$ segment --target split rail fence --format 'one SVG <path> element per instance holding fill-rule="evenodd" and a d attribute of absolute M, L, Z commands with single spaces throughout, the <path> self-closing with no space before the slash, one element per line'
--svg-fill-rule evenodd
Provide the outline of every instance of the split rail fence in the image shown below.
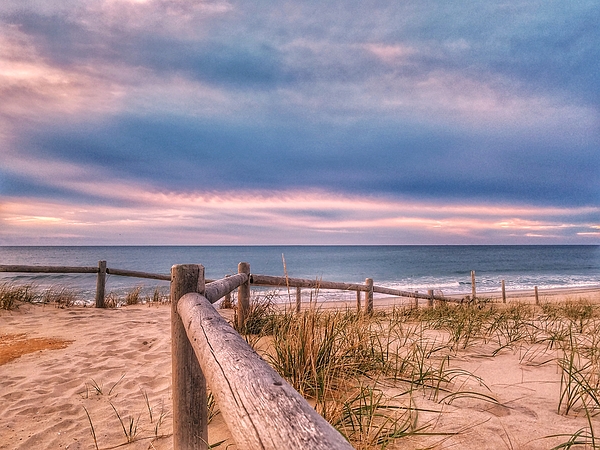
<path fill-rule="evenodd" d="M 372 278 L 367 278 L 364 284 L 354 283 L 347 283 L 273 276 L 256 274 L 250 274 L 250 284 L 255 286 L 296 288 L 296 309 L 300 311 L 302 299 L 301 289 L 306 288 L 317 290 L 324 289 L 347 291 L 355 291 L 357 311 L 361 310 L 361 292 L 365 298 L 364 304 L 367 311 L 373 311 L 373 294 L 377 293 L 411 298 L 415 299 L 415 303 L 418 307 L 418 299 L 426 299 L 431 307 L 435 300 L 442 301 L 458 301 L 442 296 L 435 296 L 433 290 L 429 290 L 427 294 L 388 288 L 374 285 Z M 167 281 L 171 281 L 171 275 L 159 274 L 113 268 L 107 267 L 106 261 L 100 260 L 97 267 L 61 266 L 4 265 L 0 265 L 0 272 L 29 273 L 48 273 L 97 274 L 95 306 L 100 308 L 104 307 L 106 283 L 106 275 L 113 275 Z M 241 315 L 242 320 L 246 315 Z M 214 280 L 205 280 L 209 282 Z"/>
<path fill-rule="evenodd" d="M 63 266 L 43 266 L 21 265 L 0 265 L 0 272 L 27 273 L 44 273 L 49 274 L 53 273 L 78 274 L 97 274 L 96 292 L 95 299 L 95 306 L 99 308 L 104 308 L 106 279 L 107 274 L 120 276 L 171 281 L 171 275 L 166 275 L 127 270 L 112 268 L 108 268 L 105 260 L 100 260 L 97 267 Z"/>
<path fill-rule="evenodd" d="M 207 385 L 211 389 L 237 447 L 251 450 L 308 448 L 318 450 L 333 449 L 348 450 L 352 448 L 345 438 L 314 410 L 305 399 L 277 374 L 218 313 L 212 304 L 237 289 L 238 325 L 242 325 L 249 310 L 251 285 L 296 288 L 296 310 L 301 308 L 301 289 L 330 289 L 356 292 L 357 311 L 361 311 L 361 292 L 365 297 L 365 310 L 370 313 L 373 308 L 373 293 L 379 293 L 427 300 L 431 307 L 434 301 L 452 301 L 442 296 L 435 296 L 431 290 L 426 294 L 397 290 L 373 285 L 372 278 L 367 278 L 364 284 L 335 282 L 251 274 L 249 263 L 239 263 L 237 274 L 214 281 L 205 279 L 203 265 L 173 265 L 170 276 L 110 268 L 101 260 L 97 267 L 73 267 L 0 265 L 0 272 L 43 273 L 97 273 L 96 307 L 103 307 L 106 274 L 170 281 L 172 350 L 173 428 L 174 450 L 208 449 Z M 472 271 L 473 295 L 475 299 L 475 275 Z"/>

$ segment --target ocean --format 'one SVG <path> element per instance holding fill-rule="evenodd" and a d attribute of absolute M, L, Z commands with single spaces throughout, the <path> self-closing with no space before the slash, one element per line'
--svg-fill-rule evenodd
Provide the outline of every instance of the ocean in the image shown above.
<path fill-rule="evenodd" d="M 477 293 L 500 291 L 501 280 L 505 280 L 507 290 L 529 290 L 536 286 L 540 289 L 600 286 L 600 246 L 541 246 L 88 246 L 0 246 L 0 264 L 76 266 L 97 266 L 99 260 L 106 260 L 108 267 L 169 275 L 172 264 L 197 263 L 205 265 L 207 278 L 218 278 L 237 272 L 237 265 L 241 260 L 250 263 L 252 273 L 284 276 L 283 258 L 290 277 L 361 283 L 368 277 L 373 278 L 375 284 L 404 290 L 425 292 L 432 289 L 448 294 L 467 294 L 471 292 L 470 270 L 476 271 Z M 95 275 L 77 274 L 34 274 L 0 273 L 0 281 L 36 285 L 41 287 L 64 286 L 76 290 L 91 302 L 95 291 Z M 157 287 L 168 290 L 168 282 L 122 277 L 110 275 L 107 280 L 107 292 L 122 293 L 137 286 L 150 291 Z"/>

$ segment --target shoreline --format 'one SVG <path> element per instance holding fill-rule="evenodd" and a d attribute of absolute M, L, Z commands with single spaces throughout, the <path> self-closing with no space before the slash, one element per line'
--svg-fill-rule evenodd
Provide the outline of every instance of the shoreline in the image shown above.
<path fill-rule="evenodd" d="M 571 300 L 575 297 L 585 297 L 593 303 L 600 303 L 600 285 L 596 287 L 568 288 L 556 288 L 537 291 L 540 303 L 550 302 L 552 303 Z M 416 299 L 408 297 L 391 296 L 383 294 L 375 294 L 373 301 L 374 308 L 389 308 L 395 306 L 413 306 Z M 331 309 L 341 308 L 356 309 L 356 299 L 327 300 L 327 293 L 319 293 L 322 297 L 315 303 L 316 308 Z M 506 291 L 507 304 L 513 302 L 519 302 L 535 304 L 535 294 L 533 290 Z M 503 305 L 501 291 L 476 293 L 480 299 L 491 300 L 495 304 Z M 294 300 L 274 303 L 277 308 L 294 309 L 296 304 Z M 457 294 L 444 296 L 449 299 L 458 300 L 463 299 L 467 295 Z M 427 305 L 428 299 L 419 299 L 419 308 Z M 310 303 L 303 298 L 302 309 L 311 307 Z M 361 308 L 364 308 L 365 301 L 363 292 L 361 298 Z M 356 297 L 355 291 L 346 295 Z"/>
<path fill-rule="evenodd" d="M 600 293 L 600 285 L 595 286 L 585 287 L 573 287 L 542 289 L 538 289 L 538 294 L 541 302 L 544 297 L 549 298 L 564 297 L 579 296 L 583 295 L 598 296 Z M 507 301 L 510 299 L 523 299 L 530 298 L 534 299 L 535 295 L 535 289 L 523 289 L 521 290 L 506 290 L 506 295 Z M 477 292 L 478 297 L 483 298 L 490 298 L 494 300 L 502 299 L 502 294 L 501 289 L 497 291 L 481 292 Z M 458 294 L 456 295 L 448 295 L 449 298 L 461 298 L 465 296 Z"/>

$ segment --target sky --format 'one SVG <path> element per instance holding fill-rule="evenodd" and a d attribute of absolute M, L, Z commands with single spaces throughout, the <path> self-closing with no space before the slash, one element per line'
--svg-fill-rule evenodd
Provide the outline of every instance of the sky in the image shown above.
<path fill-rule="evenodd" d="M 1 0 L 0 15 L 0 245 L 148 245 L 391 244 L 600 244 L 600 7 L 597 0 L 300 1 L 90 0 Z"/>

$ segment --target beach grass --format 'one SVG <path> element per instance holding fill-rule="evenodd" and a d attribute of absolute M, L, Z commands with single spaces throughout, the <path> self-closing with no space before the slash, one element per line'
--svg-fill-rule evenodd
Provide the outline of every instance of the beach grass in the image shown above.
<path fill-rule="evenodd" d="M 123 306 L 128 306 L 140 304 L 155 305 L 165 304 L 170 302 L 170 295 L 165 288 L 155 287 L 151 294 L 144 294 L 144 290 L 142 286 L 137 286 L 125 292 L 119 292 L 111 291 L 106 294 L 104 300 L 104 307 L 110 309 L 119 308 Z"/>
<path fill-rule="evenodd" d="M 169 414 L 162 400 L 158 405 L 152 402 L 150 394 L 144 389 L 140 389 L 142 402 L 138 395 L 128 395 L 126 390 L 120 390 L 119 387 L 125 379 L 125 374 L 116 380 L 106 384 L 91 378 L 90 383 L 85 383 L 85 390 L 82 397 L 86 404 L 81 405 L 86 416 L 95 449 L 120 447 L 138 441 L 149 441 L 151 449 L 153 443 L 160 439 L 170 436 L 170 432 L 164 433 L 162 429 L 165 417 Z M 98 425 L 94 418 L 97 413 L 99 417 L 104 417 L 107 406 L 112 412 L 114 420 L 110 421 L 110 427 L 106 429 L 106 420 L 102 420 L 102 425 Z M 114 430 L 120 430 L 122 442 L 115 444 L 113 440 L 119 435 Z M 95 396 L 89 397 L 90 390 Z M 103 441 L 99 442 L 102 436 Z"/>
<path fill-rule="evenodd" d="M 68 307 L 74 306 L 78 301 L 78 297 L 77 293 L 73 290 L 66 287 L 59 287 L 53 286 L 43 291 L 41 298 L 41 302 L 47 304 L 53 304 L 54 306 L 63 308 Z"/>
<path fill-rule="evenodd" d="M 48 304 L 62 308 L 76 306 L 85 306 L 86 302 L 78 291 L 65 286 L 51 286 L 43 288 L 32 284 L 25 284 L 23 285 L 9 282 L 0 283 L 0 309 L 9 310 L 17 308 L 19 304 L 26 303 L 37 303 Z M 165 288 L 156 287 L 152 293 L 144 296 L 142 286 L 137 286 L 127 291 L 122 293 L 110 291 L 105 297 L 105 307 L 110 308 L 115 308 L 127 305 L 144 304 L 161 304 L 170 302 L 169 294 L 165 292 Z"/>
<path fill-rule="evenodd" d="M 0 309 L 10 310 L 16 308 L 23 303 L 33 303 L 50 304 L 62 308 L 85 304 L 78 291 L 65 286 L 59 286 L 55 285 L 47 287 L 41 287 L 34 284 L 18 284 L 10 282 L 0 283 Z"/>
<path fill-rule="evenodd" d="M 38 297 L 38 295 L 33 285 L 18 285 L 8 282 L 0 283 L 0 309 L 9 310 L 13 309 L 18 306 L 19 303 L 30 303 L 35 301 Z"/>
<path fill-rule="evenodd" d="M 600 306 L 582 298 L 557 304 L 497 304 L 489 302 L 458 305 L 441 304 L 434 308 L 394 308 L 375 311 L 373 315 L 358 314 L 354 311 L 310 308 L 297 313 L 290 311 L 257 307 L 252 322 L 269 323 L 267 327 L 249 327 L 241 332 L 260 334 L 249 342 L 263 342 L 258 346 L 269 363 L 358 449 L 383 449 L 397 440 L 425 436 L 443 439 L 461 430 L 436 429 L 435 414 L 443 414 L 443 406 L 459 401 L 503 406 L 481 378 L 461 368 L 458 360 L 474 348 L 485 349 L 481 357 L 492 358 L 506 352 L 520 353 L 524 365 L 555 363 L 561 370 L 561 381 L 557 394 L 556 412 L 560 415 L 585 414 L 590 418 L 589 426 L 566 436 L 563 449 L 583 442 L 596 442 L 591 419 L 600 411 Z M 419 398 L 441 405 L 438 410 L 419 405 Z M 399 392 L 390 397 L 386 392 Z"/>
<path fill-rule="evenodd" d="M 384 448 L 397 439 L 420 435 L 426 431 L 429 436 L 446 436 L 448 432 L 430 430 L 431 424 L 418 422 L 420 407 L 415 405 L 414 396 L 417 392 L 435 402 L 450 404 L 459 397 L 494 402 L 494 397 L 480 379 L 467 371 L 449 366 L 450 355 L 456 352 L 452 340 L 441 341 L 427 333 L 427 327 L 420 326 L 407 311 L 397 309 L 367 315 L 348 310 L 329 310 L 309 309 L 298 313 L 286 311 L 271 314 L 272 329 L 265 335 L 269 343 L 263 355 L 273 367 L 300 393 L 315 404 L 315 408 L 358 448 Z M 469 378 L 481 387 L 480 391 L 468 391 L 460 389 Z M 391 397 L 384 394 L 384 390 L 395 389 L 401 392 Z"/>

